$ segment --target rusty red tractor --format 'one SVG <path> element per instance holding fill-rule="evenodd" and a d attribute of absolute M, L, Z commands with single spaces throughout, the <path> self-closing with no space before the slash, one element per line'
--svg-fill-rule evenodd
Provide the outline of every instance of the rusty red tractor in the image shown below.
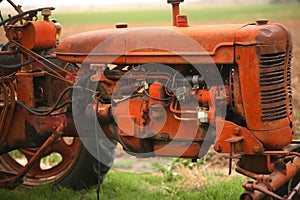
<path fill-rule="evenodd" d="M 112 163 L 116 142 L 120 143 L 126 152 L 138 157 L 168 156 L 190 158 L 194 160 L 202 157 L 212 144 L 216 152 L 223 154 L 229 158 L 229 170 L 231 171 L 232 159 L 237 159 L 236 171 L 253 179 L 243 184 L 245 191 L 239 199 L 246 200 L 269 199 L 300 199 L 300 141 L 295 140 L 295 126 L 292 105 L 291 71 L 292 51 L 292 40 L 290 32 L 282 25 L 270 23 L 266 20 L 259 20 L 249 24 L 189 26 L 187 16 L 179 13 L 179 4 L 184 0 L 168 0 L 173 9 L 173 26 L 161 27 L 127 28 L 127 24 L 117 24 L 115 28 L 99 30 L 83 33 L 59 40 L 61 25 L 50 18 L 52 7 L 41 8 L 25 11 L 11 1 L 7 0 L 19 14 L 1 20 L 0 25 L 4 28 L 8 43 L 1 46 L 0 59 L 0 166 L 0 187 L 13 189 L 20 184 L 31 186 L 43 184 L 59 184 L 78 188 L 101 182 Z M 50 169 L 43 169 L 40 164 L 42 158 L 55 152 L 62 156 L 61 162 Z M 17 161 L 11 153 L 17 151 L 25 156 L 27 162 L 23 164 Z M 37 21 L 37 16 L 44 18 Z"/>

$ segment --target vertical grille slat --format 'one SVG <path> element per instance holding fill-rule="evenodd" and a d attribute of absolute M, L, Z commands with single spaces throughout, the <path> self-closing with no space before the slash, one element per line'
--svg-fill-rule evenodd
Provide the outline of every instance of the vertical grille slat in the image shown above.
<path fill-rule="evenodd" d="M 287 80 L 287 84 L 288 86 L 291 78 L 290 68 L 285 74 L 286 52 L 281 52 L 279 53 L 269 54 L 265 54 L 261 55 L 260 60 L 260 81 L 261 103 L 261 120 L 264 122 L 279 120 L 287 117 L 286 98 L 287 100 L 286 89 L 287 89 L 289 95 L 291 92 L 289 89 L 285 87 L 285 80 Z M 288 61 L 290 64 L 290 57 Z"/>

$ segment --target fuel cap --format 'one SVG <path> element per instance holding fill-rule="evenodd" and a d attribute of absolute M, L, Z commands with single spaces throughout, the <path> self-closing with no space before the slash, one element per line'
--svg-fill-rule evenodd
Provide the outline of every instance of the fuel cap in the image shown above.
<path fill-rule="evenodd" d="M 267 19 L 259 19 L 257 20 L 256 21 L 256 25 L 263 25 L 267 24 L 269 20 Z"/>

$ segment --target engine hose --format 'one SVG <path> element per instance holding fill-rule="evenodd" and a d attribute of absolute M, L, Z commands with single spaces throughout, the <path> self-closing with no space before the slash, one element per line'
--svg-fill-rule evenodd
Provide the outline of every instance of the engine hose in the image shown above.
<path fill-rule="evenodd" d="M 15 102 L 19 105 L 25 109 L 30 113 L 34 115 L 41 116 L 45 116 L 49 115 L 56 110 L 57 110 L 62 107 L 70 103 L 71 102 L 66 102 L 60 105 L 59 104 L 64 95 L 70 90 L 74 88 L 75 87 L 71 86 L 67 88 L 59 95 L 59 96 L 53 107 L 49 110 L 40 110 L 32 108 L 28 106 L 21 102 L 17 101 Z"/>
<path fill-rule="evenodd" d="M 30 60 L 26 61 L 26 62 L 15 65 L 6 65 L 0 64 L 0 68 L 9 69 L 16 69 L 16 70 L 22 67 L 32 63 L 33 62 L 35 61 L 33 60 Z"/>
<path fill-rule="evenodd" d="M 144 94 L 150 98 L 155 99 L 153 100 L 164 101 L 168 101 L 174 98 L 174 96 L 163 98 L 158 98 L 153 96 L 149 94 L 146 88 L 146 85 L 145 84 L 147 83 L 146 79 L 147 81 L 146 77 L 147 79 L 147 72 L 144 77 L 143 82 L 144 83 L 143 88 Z M 167 82 L 169 81 L 168 79 Z"/>
<path fill-rule="evenodd" d="M 153 96 L 148 93 L 145 87 L 144 88 L 144 93 L 150 98 L 155 99 L 153 100 L 164 101 L 168 101 L 174 98 L 173 96 L 164 98 L 158 98 Z"/>
<path fill-rule="evenodd" d="M 72 104 L 72 101 L 67 101 L 57 106 L 54 111 L 59 110 L 59 109 L 64 107 L 65 106 L 69 104 Z M 48 112 L 48 110 L 43 110 L 39 109 L 31 108 L 32 111 L 43 113 Z"/>

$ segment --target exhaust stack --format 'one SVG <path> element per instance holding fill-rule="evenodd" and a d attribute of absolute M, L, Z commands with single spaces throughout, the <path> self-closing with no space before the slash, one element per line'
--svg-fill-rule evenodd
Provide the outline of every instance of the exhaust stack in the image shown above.
<path fill-rule="evenodd" d="M 173 22 L 173 26 L 177 26 L 177 16 L 180 15 L 180 8 L 179 4 L 182 2 L 184 2 L 184 0 L 168 0 L 167 2 L 170 4 L 172 4 L 172 14 Z"/>

